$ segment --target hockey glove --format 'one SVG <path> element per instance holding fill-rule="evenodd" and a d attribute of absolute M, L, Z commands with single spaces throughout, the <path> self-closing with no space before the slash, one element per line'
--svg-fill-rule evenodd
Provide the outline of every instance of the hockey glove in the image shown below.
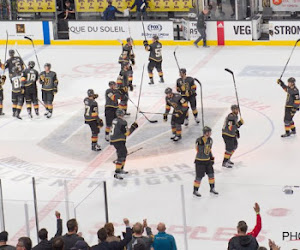
<path fill-rule="evenodd" d="M 280 79 L 278 79 L 277 82 L 277 84 L 281 85 L 285 83 Z"/>
<path fill-rule="evenodd" d="M 57 88 L 54 88 L 53 91 L 53 95 L 57 94 L 58 91 Z"/>
<path fill-rule="evenodd" d="M 45 80 L 45 75 L 40 75 L 40 79 L 43 83 Z"/>
<path fill-rule="evenodd" d="M 174 113 L 174 116 L 177 118 L 181 117 L 180 116 L 180 114 L 178 113 Z"/>
<path fill-rule="evenodd" d="M 143 43 L 146 48 L 148 45 L 149 45 L 147 40 L 144 40 Z"/>
<path fill-rule="evenodd" d="M 101 128 L 102 128 L 104 124 L 103 125 L 103 120 L 99 118 L 98 119 L 97 123 L 98 121 L 98 127 Z"/>
<path fill-rule="evenodd" d="M 164 114 L 163 117 L 163 119 L 166 123 L 168 120 L 168 114 Z"/>
<path fill-rule="evenodd" d="M 98 94 L 94 94 L 94 99 L 97 99 L 98 98 Z"/>
<path fill-rule="evenodd" d="M 241 117 L 240 120 L 238 123 L 239 127 L 243 125 L 244 123 L 244 121 Z"/>
<path fill-rule="evenodd" d="M 134 130 L 138 128 L 138 125 L 135 121 L 131 126 L 129 130 L 130 132 L 130 134 L 134 132 Z"/>
<path fill-rule="evenodd" d="M 213 166 L 215 162 L 214 163 L 215 158 L 212 156 L 210 159 L 210 161 L 212 165 Z"/>
<path fill-rule="evenodd" d="M 238 129 L 236 132 L 236 137 L 239 139 L 240 138 L 240 134 Z"/>
<path fill-rule="evenodd" d="M 132 89 L 134 89 L 132 84 L 129 85 L 129 90 L 132 91 L 134 90 Z"/>
<path fill-rule="evenodd" d="M 135 59 L 131 59 L 132 65 L 135 65 Z"/>
<path fill-rule="evenodd" d="M 1 78 L 2 83 L 4 83 L 6 80 L 6 75 L 2 75 Z"/>
<path fill-rule="evenodd" d="M 23 88 L 21 88 L 21 94 L 23 95 L 25 93 L 25 89 Z"/>

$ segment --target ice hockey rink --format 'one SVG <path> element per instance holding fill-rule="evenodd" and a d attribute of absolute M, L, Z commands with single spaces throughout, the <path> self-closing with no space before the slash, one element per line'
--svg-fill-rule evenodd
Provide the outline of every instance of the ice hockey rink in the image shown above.
<path fill-rule="evenodd" d="M 36 240 L 32 186 L 32 176 L 36 179 L 40 229 L 47 226 L 51 236 L 55 231 L 55 210 L 61 211 L 64 222 L 75 215 L 79 222 L 79 230 L 90 245 L 97 244 L 97 231 L 105 222 L 103 181 L 107 181 L 109 220 L 115 223 L 117 234 L 124 230 L 122 219 L 127 216 L 132 223 L 147 218 L 154 232 L 157 222 L 166 222 L 168 232 L 174 235 L 179 249 L 184 249 L 185 241 L 183 207 L 184 200 L 186 219 L 186 236 L 189 249 L 226 249 L 228 241 L 235 233 L 237 222 L 244 219 L 252 231 L 256 218 L 253 206 L 256 201 L 261 205 L 262 230 L 258 238 L 259 244 L 267 247 L 269 237 L 284 249 L 299 248 L 299 241 L 282 240 L 283 232 L 299 232 L 299 205 L 300 191 L 295 187 L 293 195 L 287 195 L 282 191 L 285 185 L 300 185 L 299 154 L 300 141 L 298 136 L 283 139 L 279 136 L 284 132 L 283 116 L 286 94 L 276 82 L 291 52 L 292 47 L 211 47 L 207 49 L 184 46 L 177 47 L 177 55 L 180 66 L 187 68 L 187 74 L 199 79 L 203 86 L 205 125 L 212 127 L 213 153 L 216 159 L 215 169 L 216 189 L 220 194 L 217 198 L 210 195 L 208 181 L 204 178 L 199 191 L 203 197 L 199 199 L 192 196 L 194 175 L 195 141 L 201 134 L 201 125 L 196 125 L 190 114 L 190 125 L 183 128 L 183 139 L 177 143 L 170 140 L 170 123 L 163 122 L 162 115 L 149 115 L 149 119 L 157 119 L 159 123 L 151 124 L 138 114 L 139 127 L 127 140 L 128 151 L 140 150 L 128 157 L 126 167 L 130 174 L 122 181 L 113 179 L 115 149 L 104 140 L 104 129 L 101 130 L 99 143 L 103 149 L 98 153 L 90 150 L 90 129 L 83 121 L 84 101 L 87 89 L 92 88 L 99 94 L 100 117 L 104 119 L 104 94 L 110 80 L 116 80 L 120 67 L 117 62 L 121 47 L 105 47 L 39 46 L 37 52 L 41 65 L 49 61 L 59 80 L 59 91 L 55 97 L 53 118 L 43 118 L 44 108 L 40 106 L 41 116 L 28 119 L 25 106 L 21 115 L 23 120 L 13 119 L 11 109 L 11 88 L 8 79 L 4 87 L 4 111 L 6 115 L 0 118 L 0 174 L 2 182 L 6 230 L 10 233 L 11 242 L 15 243 L 17 238 L 29 231 L 35 244 Z M 174 47 L 163 47 L 163 68 L 166 84 L 158 83 L 158 74 L 154 74 L 155 85 L 148 85 L 147 65 L 148 53 L 139 45 L 134 50 L 136 57 L 133 84 L 137 86 L 130 94 L 131 99 L 137 104 L 143 65 L 145 69 L 140 106 L 141 111 L 164 112 L 165 105 L 164 92 L 165 87 L 175 87 L 178 71 L 173 55 Z M 239 148 L 231 159 L 236 163 L 234 169 L 224 169 L 221 165 L 224 147 L 221 131 L 225 117 L 230 111 L 230 106 L 235 103 L 235 93 L 231 76 L 223 68 L 229 68 L 235 72 L 244 124 L 240 130 Z M 293 76 L 297 79 L 300 69 L 297 63 L 300 51 L 296 49 L 283 79 Z M 31 46 L 17 46 L 18 50 L 27 64 L 29 60 L 36 60 Z M 136 108 L 129 102 L 130 117 L 126 118 L 130 124 L 135 120 Z M 26 225 L 24 218 L 26 207 L 30 223 Z M 295 122 L 299 127 L 300 116 L 296 113 Z M 198 85 L 198 110 L 200 97 Z M 184 199 L 181 195 L 182 186 L 184 191 Z"/>

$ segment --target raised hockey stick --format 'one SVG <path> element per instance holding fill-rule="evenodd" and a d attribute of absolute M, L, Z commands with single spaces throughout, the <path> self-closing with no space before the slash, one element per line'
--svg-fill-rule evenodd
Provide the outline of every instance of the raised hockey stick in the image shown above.
<path fill-rule="evenodd" d="M 143 29 L 145 41 L 147 40 L 146 35 L 144 24 L 144 19 L 142 14 L 141 18 Z"/>
<path fill-rule="evenodd" d="M 143 67 L 141 79 L 139 93 L 138 99 L 138 103 L 136 109 L 137 109 L 136 113 L 135 122 L 137 119 L 137 117 L 139 113 L 139 108 L 141 95 L 142 89 L 143 80 L 144 72 L 145 65 L 144 63 Z"/>
<path fill-rule="evenodd" d="M 178 62 L 176 54 L 176 49 L 177 51 L 178 45 L 174 50 L 174 52 L 173 52 L 176 63 L 179 71 L 180 71 L 180 67 Z"/>
<path fill-rule="evenodd" d="M 8 32 L 6 29 L 6 42 L 5 51 L 4 68 L 3 74 L 5 74 L 6 67 L 5 69 L 5 67 L 7 56 L 8 41 Z"/>
<path fill-rule="evenodd" d="M 140 112 L 145 118 L 148 122 L 152 123 L 156 123 L 159 121 L 157 120 L 150 120 L 145 114 Z M 128 97 L 130 96 L 124 95 L 126 96 L 127 96 L 127 97 L 132 104 L 137 108 L 138 108 L 136 104 Z"/>
<path fill-rule="evenodd" d="M 204 114 L 203 99 L 203 91 L 201 82 L 196 78 L 194 78 L 195 81 L 199 83 L 200 87 L 200 92 L 201 108 L 202 124 L 202 128 L 203 130 L 205 125 L 204 120 Z"/>
<path fill-rule="evenodd" d="M 29 37 L 28 36 L 24 36 L 24 39 L 26 39 L 30 41 L 33 47 L 36 59 L 39 69 L 40 73 L 41 71 L 41 69 L 39 61 L 37 55 L 33 40 Z"/>
<path fill-rule="evenodd" d="M 236 96 L 237 104 L 239 108 L 240 117 L 241 115 L 242 117 L 241 112 L 239 101 L 237 89 L 236 84 L 234 73 L 233 71 L 227 68 L 225 68 L 225 72 L 226 71 L 232 75 L 233 79 L 233 80 L 235 91 Z"/>
<path fill-rule="evenodd" d="M 281 79 L 282 78 L 285 71 L 290 60 L 295 49 L 297 45 L 300 40 L 299 38 L 295 43 L 295 44 L 289 57 L 286 64 L 280 77 L 280 81 Z"/>

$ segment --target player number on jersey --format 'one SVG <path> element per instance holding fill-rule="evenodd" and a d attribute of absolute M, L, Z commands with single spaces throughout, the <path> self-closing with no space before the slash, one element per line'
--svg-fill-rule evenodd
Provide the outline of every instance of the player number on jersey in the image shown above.
<path fill-rule="evenodd" d="M 36 81 L 36 75 L 34 74 L 29 73 L 27 76 L 27 81 Z"/>
<path fill-rule="evenodd" d="M 86 105 L 85 106 L 85 115 L 88 116 L 90 115 L 90 106 Z"/>
<path fill-rule="evenodd" d="M 155 53 L 156 57 L 161 57 L 162 53 L 161 55 L 161 49 L 155 49 Z"/>
<path fill-rule="evenodd" d="M 14 88 L 15 89 L 21 88 L 20 87 L 20 82 L 18 78 L 16 78 L 13 80 Z"/>

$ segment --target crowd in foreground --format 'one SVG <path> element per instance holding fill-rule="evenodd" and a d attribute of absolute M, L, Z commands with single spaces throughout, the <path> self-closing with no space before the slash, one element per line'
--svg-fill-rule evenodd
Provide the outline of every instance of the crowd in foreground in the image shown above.
<path fill-rule="evenodd" d="M 0 249 L 11 250 L 15 249 L 20 250 L 106 250 L 177 250 L 175 239 L 172 235 L 166 233 L 166 225 L 160 222 L 157 226 L 157 234 L 153 235 L 151 228 L 148 226 L 146 218 L 143 223 L 137 222 L 131 228 L 129 220 L 125 218 L 123 221 L 126 228 L 123 237 L 117 236 L 114 235 L 114 225 L 111 223 L 106 223 L 103 228 L 100 228 L 97 233 L 99 243 L 97 245 L 90 247 L 85 241 L 81 233 L 78 233 L 78 224 L 75 218 L 67 221 L 67 233 L 62 236 L 62 220 L 58 211 L 55 215 L 57 219 L 57 231 L 54 237 L 48 240 L 48 232 L 45 228 L 38 230 L 39 242 L 36 246 L 32 247 L 32 240 L 28 237 L 23 237 L 19 238 L 16 247 L 7 245 L 8 237 L 8 233 L 4 231 L 0 233 Z M 251 232 L 248 232 L 248 227 L 245 221 L 239 221 L 237 227 L 237 234 L 230 239 L 228 245 L 228 250 L 279 250 L 280 248 L 271 240 L 269 240 L 269 248 L 259 246 L 256 238 L 260 232 L 262 227 L 259 204 L 255 203 L 254 210 L 256 214 L 256 224 L 254 228 Z"/>

